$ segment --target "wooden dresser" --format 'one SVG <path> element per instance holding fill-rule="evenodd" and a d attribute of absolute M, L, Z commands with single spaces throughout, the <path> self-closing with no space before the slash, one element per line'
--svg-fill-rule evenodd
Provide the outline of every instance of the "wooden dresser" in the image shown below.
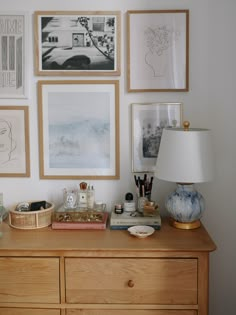
<path fill-rule="evenodd" d="M 0 315 L 131 315 L 208 315 L 208 295 L 209 255 L 216 247 L 203 226 L 198 229 L 189 231 L 174 229 L 167 222 L 163 222 L 162 228 L 146 239 L 138 239 L 133 236 L 129 235 L 127 231 L 90 230 L 52 230 L 50 227 L 36 230 L 19 230 L 9 227 L 6 223 L 2 224 L 3 235 L 0 239 Z"/>

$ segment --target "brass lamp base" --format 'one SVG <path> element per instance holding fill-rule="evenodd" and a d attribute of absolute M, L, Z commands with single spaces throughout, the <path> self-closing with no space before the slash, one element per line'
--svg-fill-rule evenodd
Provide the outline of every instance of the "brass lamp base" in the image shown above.
<path fill-rule="evenodd" d="M 192 221 L 194 222 L 181 222 L 174 220 L 175 219 L 170 218 L 170 224 L 174 227 L 180 229 L 185 229 L 187 230 L 199 228 L 201 225 L 201 224 L 200 220 Z"/>

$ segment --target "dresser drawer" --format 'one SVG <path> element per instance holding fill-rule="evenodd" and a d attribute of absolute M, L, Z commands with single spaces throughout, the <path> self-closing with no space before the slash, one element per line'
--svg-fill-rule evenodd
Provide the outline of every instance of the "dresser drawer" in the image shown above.
<path fill-rule="evenodd" d="M 27 302 L 32 303 L 59 303 L 59 258 L 23 258 L 1 257 L 0 260 L 0 302 L 25 303 Z"/>
<path fill-rule="evenodd" d="M 143 259 L 101 258 L 97 259 L 91 258 L 65 258 L 66 303 L 101 303 L 111 304 L 115 303 L 134 304 L 197 304 L 197 259 Z"/>
<path fill-rule="evenodd" d="M 70 309 L 66 311 L 66 315 L 132 315 L 182 315 L 197 315 L 197 311 L 195 310 L 113 310 L 115 309 L 109 310 L 110 309 L 104 310 L 100 310 L 74 309 Z"/>
<path fill-rule="evenodd" d="M 60 315 L 60 310 L 58 309 L 36 309 L 16 308 L 0 308 L 0 315 L 43 315 Z"/>

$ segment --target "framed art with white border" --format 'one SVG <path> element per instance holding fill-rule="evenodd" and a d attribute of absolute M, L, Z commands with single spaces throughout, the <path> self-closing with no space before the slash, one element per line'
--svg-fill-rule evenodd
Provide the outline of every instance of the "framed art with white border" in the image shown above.
<path fill-rule="evenodd" d="M 154 172 L 160 144 L 163 128 L 168 127 L 180 127 L 182 122 L 182 103 L 160 103 L 148 103 L 136 104 L 138 103 L 131 104 L 132 137 L 132 172 Z"/>
<path fill-rule="evenodd" d="M 0 98 L 27 98 L 28 94 L 28 69 L 26 60 L 28 55 L 26 47 L 27 43 L 28 35 L 28 15 L 24 12 L 16 12 L 12 11 L 10 12 L 1 12 L 0 15 Z"/>
<path fill-rule="evenodd" d="M 30 169 L 29 146 L 29 123 L 28 106 L 0 106 L 0 177 L 30 177 Z"/>
<path fill-rule="evenodd" d="M 39 128 L 40 170 L 40 178 L 45 179 L 119 179 L 119 81 L 115 80 L 95 80 L 87 81 L 65 80 L 38 81 Z"/>
<path fill-rule="evenodd" d="M 127 73 L 128 77 L 128 92 L 177 91 L 189 91 L 189 10 L 149 10 L 147 11 L 127 11 L 128 41 L 127 45 L 128 51 L 128 69 Z"/>
<path fill-rule="evenodd" d="M 35 11 L 35 37 L 36 57 L 35 62 L 37 75 L 58 76 L 99 76 L 104 75 L 115 76 L 120 74 L 120 11 Z"/>

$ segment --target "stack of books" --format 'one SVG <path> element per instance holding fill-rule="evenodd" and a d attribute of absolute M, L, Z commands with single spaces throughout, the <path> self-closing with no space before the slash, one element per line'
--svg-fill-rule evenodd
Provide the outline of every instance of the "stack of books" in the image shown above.
<path fill-rule="evenodd" d="M 125 230 L 132 226 L 137 225 L 147 225 L 152 227 L 158 231 L 161 227 L 161 219 L 159 211 L 158 210 L 151 216 L 145 216 L 137 211 L 133 212 L 124 212 L 121 214 L 117 214 L 113 211 L 110 216 L 110 229 L 115 230 Z"/>

